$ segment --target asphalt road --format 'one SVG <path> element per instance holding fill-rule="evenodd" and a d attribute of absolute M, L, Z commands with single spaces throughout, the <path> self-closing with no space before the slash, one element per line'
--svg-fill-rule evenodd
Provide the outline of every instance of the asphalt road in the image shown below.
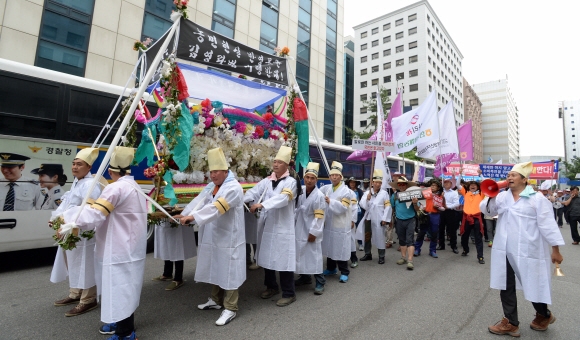
<path fill-rule="evenodd" d="M 502 318 L 502 310 L 498 291 L 489 288 L 489 263 L 482 265 L 477 263 L 474 246 L 470 244 L 472 248 L 469 257 L 461 257 L 448 250 L 439 252 L 439 259 L 434 259 L 425 254 L 415 260 L 415 271 L 409 271 L 395 263 L 399 256 L 395 249 L 387 249 L 386 264 L 379 265 L 376 258 L 371 262 L 361 262 L 358 268 L 352 269 L 349 283 L 339 283 L 337 276 L 327 278 L 326 292 L 321 296 L 313 296 L 313 287 L 297 287 L 297 301 L 288 307 L 277 307 L 274 302 L 280 295 L 268 300 L 259 299 L 263 287 L 263 270 L 248 271 L 248 278 L 240 290 L 238 317 L 222 328 L 214 325 L 221 311 L 199 311 L 196 306 L 208 300 L 210 285 L 194 282 L 196 258 L 186 261 L 184 276 L 186 284 L 176 291 L 165 291 L 166 282 L 152 282 L 151 278 L 162 274 L 163 262 L 148 254 L 141 303 L 135 314 L 137 333 L 140 340 L 154 339 L 386 339 L 498 339 L 497 335 L 490 334 L 486 327 Z M 63 315 L 72 306 L 54 307 L 53 301 L 65 297 L 68 291 L 67 283 L 51 284 L 49 280 L 54 249 L 13 254 L 0 254 L 0 339 L 106 339 L 97 332 L 100 324 L 100 309 L 69 319 Z M 564 259 L 562 269 L 566 276 L 553 278 L 552 311 L 558 320 L 545 332 L 535 332 L 528 327 L 535 314 L 532 305 L 518 292 L 521 337 L 528 339 L 579 339 L 578 308 L 580 304 L 580 246 L 571 246 L 569 225 L 561 229 L 568 245 L 561 249 Z M 485 245 L 484 256 L 489 259 L 490 248 Z"/>

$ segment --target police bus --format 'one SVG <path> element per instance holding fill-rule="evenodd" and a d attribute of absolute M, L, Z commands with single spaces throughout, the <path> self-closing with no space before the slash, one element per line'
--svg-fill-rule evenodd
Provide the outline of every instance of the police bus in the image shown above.
<path fill-rule="evenodd" d="M 7 60 L 0 58 L 0 152 L 0 156 L 18 155 L 29 159 L 12 171 L 19 171 L 18 175 L 27 178 L 43 191 L 48 189 L 38 182 L 40 176 L 34 171 L 44 164 L 61 164 L 68 179 L 62 187 L 63 192 L 69 190 L 74 177 L 71 172 L 71 163 L 79 149 L 91 146 L 98 136 L 112 109 L 123 91 L 122 87 Z M 52 211 L 39 209 L 43 202 L 31 202 L 35 208 L 22 211 L 4 211 L 0 205 L 0 252 L 50 247 L 54 245 L 52 238 L 53 230 L 46 226 Z M 371 159 L 363 162 L 345 160 L 353 151 L 351 147 L 322 142 L 323 149 L 329 163 L 336 161 L 342 162 L 344 178 L 354 177 L 357 179 L 370 178 L 371 170 Z M 398 171 L 412 178 L 417 162 L 389 156 L 388 163 L 392 172 Z M 140 185 L 147 191 L 151 188 L 151 181 L 144 177 L 143 172 L 146 166 L 144 161 L 140 165 L 132 169 L 132 174 Z M 100 155 L 93 165 L 92 172 L 96 171 L 116 130 L 113 128 L 100 149 Z M 310 154 L 313 161 L 323 163 L 317 147 L 311 141 Z M 153 227 L 148 227 L 148 245 L 151 250 L 153 238 Z M 10 185 L 3 173 L 0 177 L 0 187 Z M 326 170 L 321 166 L 320 180 L 327 180 Z M 25 197 L 15 197 L 20 200 L 36 200 L 30 194 Z M 152 103 L 147 105 L 151 112 L 156 112 L 157 107 Z M 432 176 L 432 166 L 428 166 L 426 176 Z M 120 105 L 112 117 L 117 117 L 121 110 Z M 123 95 L 130 95 L 128 89 Z"/>

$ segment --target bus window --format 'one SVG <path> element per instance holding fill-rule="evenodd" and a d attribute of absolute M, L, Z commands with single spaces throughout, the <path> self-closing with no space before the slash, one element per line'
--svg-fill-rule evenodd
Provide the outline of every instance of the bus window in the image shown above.
<path fill-rule="evenodd" d="M 346 179 L 351 177 L 355 177 L 356 179 L 360 180 L 362 179 L 363 169 L 363 165 L 361 164 L 355 164 L 343 163 L 343 177 Z"/>
<path fill-rule="evenodd" d="M 315 146 L 310 146 L 309 149 L 310 157 L 313 159 L 321 159 L 320 153 L 317 147 Z"/>
<path fill-rule="evenodd" d="M 68 122 L 88 124 L 101 127 L 108 117 L 118 98 L 111 96 L 91 93 L 76 89 L 70 89 L 70 102 L 68 114 Z M 120 103 L 112 117 L 117 117 L 121 111 L 121 105 Z M 82 107 L 82 111 L 78 109 Z"/>
<path fill-rule="evenodd" d="M 41 120 L 37 118 L 20 116 L 20 117 L 8 116 L 0 113 L 0 119 L 2 123 L 0 125 L 0 134 L 28 137 L 44 138 L 47 139 L 54 139 L 56 135 L 56 129 L 57 123 L 54 121 Z"/>
<path fill-rule="evenodd" d="M 434 177 L 434 169 L 426 168 L 425 171 L 425 177 L 432 177 L 430 178 Z"/>
<path fill-rule="evenodd" d="M 324 149 L 325 155 L 327 160 L 329 164 L 329 166 L 331 165 L 332 161 L 334 161 L 338 159 L 338 152 L 333 150 Z"/>
<path fill-rule="evenodd" d="M 364 167 L 364 174 L 363 179 L 366 178 L 371 178 L 371 164 L 365 164 Z"/>
<path fill-rule="evenodd" d="M 414 172 L 414 164 L 412 163 L 405 163 L 405 174 L 408 179 L 409 179 L 413 178 Z"/>
<path fill-rule="evenodd" d="M 0 108 L 0 113 L 6 114 L 48 119 L 53 120 L 57 120 L 58 103 L 60 88 L 59 86 L 45 83 L 41 80 L 32 80 L 35 78 L 30 78 L 30 80 L 12 77 L 4 74 L 0 76 L 0 92 L 3 98 Z M 22 100 L 25 93 L 25 103 L 23 104 Z"/>

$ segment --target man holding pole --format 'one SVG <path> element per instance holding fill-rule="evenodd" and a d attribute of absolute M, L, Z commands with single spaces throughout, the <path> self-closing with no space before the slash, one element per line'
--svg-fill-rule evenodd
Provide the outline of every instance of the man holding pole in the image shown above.
<path fill-rule="evenodd" d="M 276 277 L 276 271 L 279 272 L 282 297 L 276 304 L 281 307 L 287 306 L 296 300 L 294 281 L 294 272 L 296 267 L 295 228 L 295 198 L 297 194 L 297 181 L 289 174 L 289 165 L 291 158 L 292 148 L 285 146 L 281 146 L 273 162 L 273 171 L 271 175 L 261 181 L 244 195 L 244 202 L 253 202 L 250 207 L 250 212 L 254 213 L 260 210 L 260 215 L 258 223 L 258 235 L 257 264 L 264 268 L 265 274 L 264 282 L 266 289 L 261 295 L 261 299 L 269 299 L 280 292 Z"/>

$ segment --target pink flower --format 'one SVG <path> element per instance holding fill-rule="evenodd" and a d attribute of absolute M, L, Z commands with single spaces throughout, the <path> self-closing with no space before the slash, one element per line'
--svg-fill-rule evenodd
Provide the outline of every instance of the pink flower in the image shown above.
<path fill-rule="evenodd" d="M 237 132 L 241 134 L 243 134 L 245 132 L 246 128 L 246 124 L 238 121 L 234 126 L 233 129 Z"/>
<path fill-rule="evenodd" d="M 208 115 L 205 120 L 204 124 L 206 129 L 211 127 L 213 122 L 213 116 L 209 115 Z"/>

